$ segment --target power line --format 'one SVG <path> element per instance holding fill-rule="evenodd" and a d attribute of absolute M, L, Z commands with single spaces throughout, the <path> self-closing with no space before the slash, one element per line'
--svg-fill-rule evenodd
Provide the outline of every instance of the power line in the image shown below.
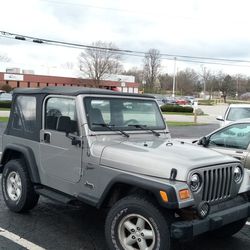
<path fill-rule="evenodd" d="M 74 43 L 66 42 L 55 40 L 41 38 L 18 34 L 4 31 L 0 31 L 0 36 L 9 39 L 16 39 L 25 42 L 31 42 L 41 44 L 51 45 L 55 46 L 71 48 L 82 49 L 94 49 L 102 51 L 110 51 L 123 55 L 139 57 L 143 57 L 148 53 L 141 51 L 129 50 L 113 48 L 102 47 L 90 45 Z M 172 54 L 160 53 L 161 59 L 169 60 L 173 61 L 175 57 L 179 61 L 185 62 L 210 64 L 219 65 L 231 66 L 244 67 L 250 67 L 250 65 L 229 64 L 232 63 L 250 63 L 250 61 L 246 60 L 230 59 L 221 58 L 201 57 L 186 55 L 180 55 Z M 227 61 L 229 63 L 223 63 Z"/>

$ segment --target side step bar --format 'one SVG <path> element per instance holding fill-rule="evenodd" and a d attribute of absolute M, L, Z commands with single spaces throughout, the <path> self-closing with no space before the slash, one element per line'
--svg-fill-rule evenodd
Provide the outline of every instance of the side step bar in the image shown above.
<path fill-rule="evenodd" d="M 58 192 L 51 189 L 49 189 L 45 187 L 37 187 L 35 190 L 37 193 L 41 195 L 51 199 L 65 204 L 69 204 L 77 200 L 76 198 L 69 195 Z"/>

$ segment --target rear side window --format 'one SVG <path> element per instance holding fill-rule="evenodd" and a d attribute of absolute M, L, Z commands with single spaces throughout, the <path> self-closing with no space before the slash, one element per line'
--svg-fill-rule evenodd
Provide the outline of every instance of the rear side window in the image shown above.
<path fill-rule="evenodd" d="M 32 96 L 18 96 L 16 100 L 13 119 L 12 128 L 18 130 L 23 130 L 24 132 L 33 133 L 36 125 L 36 98 Z"/>

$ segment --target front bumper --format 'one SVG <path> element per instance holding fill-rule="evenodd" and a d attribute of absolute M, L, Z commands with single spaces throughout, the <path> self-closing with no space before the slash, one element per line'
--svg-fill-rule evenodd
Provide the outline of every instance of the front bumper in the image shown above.
<path fill-rule="evenodd" d="M 197 219 L 190 221 L 180 221 L 172 223 L 171 228 L 171 237 L 175 239 L 188 239 L 206 232 L 212 231 L 226 225 L 242 219 L 246 218 L 250 216 L 250 202 L 246 202 L 246 203 L 217 212 L 207 216 L 205 219 Z"/>

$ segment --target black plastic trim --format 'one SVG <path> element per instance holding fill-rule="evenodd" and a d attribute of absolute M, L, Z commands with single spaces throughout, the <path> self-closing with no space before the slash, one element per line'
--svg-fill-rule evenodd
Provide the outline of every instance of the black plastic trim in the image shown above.
<path fill-rule="evenodd" d="M 212 231 L 221 227 L 242 219 L 246 218 L 250 216 L 250 202 L 245 202 L 245 203 L 226 209 L 207 216 L 205 219 L 197 219 L 190 221 L 181 221 L 172 223 L 171 228 L 171 237 L 175 239 L 188 239 L 206 232 Z"/>
<path fill-rule="evenodd" d="M 100 208 L 112 187 L 116 184 L 126 184 L 152 192 L 161 206 L 171 209 L 175 209 L 179 206 L 177 198 L 175 189 L 171 186 L 164 184 L 159 183 L 152 180 L 144 179 L 136 176 L 132 176 L 127 174 L 121 174 L 110 182 L 105 189 L 101 197 L 96 205 L 97 208 Z M 168 202 L 163 202 L 160 196 L 159 190 L 167 191 L 166 192 L 168 196 Z"/>
<path fill-rule="evenodd" d="M 5 163 L 7 163 L 9 155 L 12 152 L 18 152 L 22 154 L 27 165 L 28 171 L 32 182 L 35 183 L 40 183 L 40 178 L 36 161 L 32 149 L 23 145 L 17 144 L 8 144 L 5 148 L 3 154 L 2 153 L 1 164 L 2 168 L 0 170 L 1 173 L 3 169 Z"/>

